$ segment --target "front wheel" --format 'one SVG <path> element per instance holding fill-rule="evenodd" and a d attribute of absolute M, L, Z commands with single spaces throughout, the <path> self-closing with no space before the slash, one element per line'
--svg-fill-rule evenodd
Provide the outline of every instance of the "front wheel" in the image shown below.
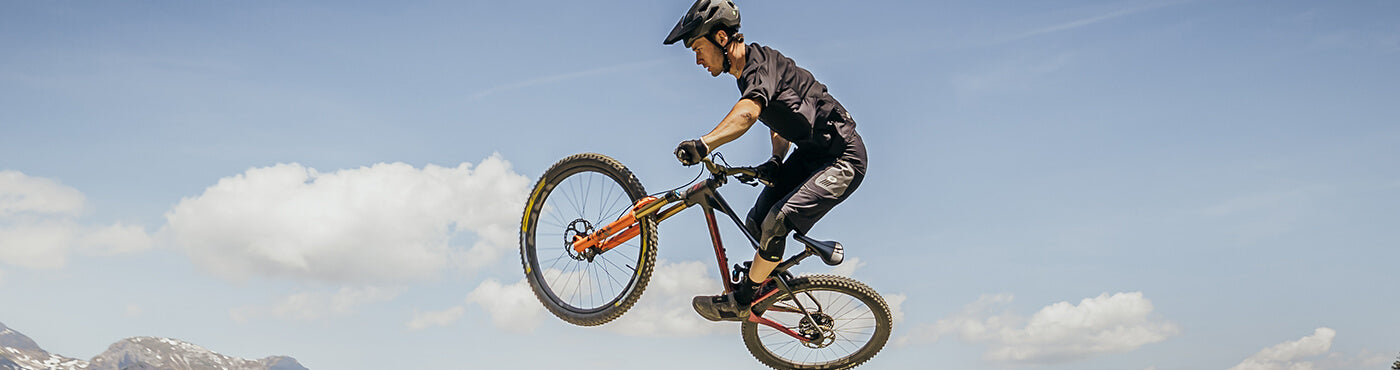
<path fill-rule="evenodd" d="M 524 211 L 521 234 L 521 257 L 527 279 L 537 297 L 550 312 L 569 323 L 584 326 L 602 325 L 618 317 L 634 305 L 646 287 L 655 262 L 657 237 L 654 218 L 648 217 L 639 220 L 641 231 L 639 235 L 612 249 L 597 255 L 577 253 L 571 248 L 575 236 L 584 236 L 630 212 L 634 203 L 647 196 L 645 190 L 630 170 L 612 158 L 600 154 L 586 153 L 568 157 L 551 166 L 536 184 Z"/>
<path fill-rule="evenodd" d="M 753 356 L 766 365 L 778 369 L 848 369 L 862 364 L 877 354 L 888 341 L 892 328 L 892 319 L 888 305 L 872 288 L 850 278 L 826 275 L 816 275 L 789 280 L 793 295 L 782 293 L 756 305 L 755 309 L 764 309 L 763 317 L 774 321 L 790 330 L 806 335 L 816 340 L 802 341 L 773 328 L 748 321 L 743 322 L 741 330 L 744 343 Z"/>

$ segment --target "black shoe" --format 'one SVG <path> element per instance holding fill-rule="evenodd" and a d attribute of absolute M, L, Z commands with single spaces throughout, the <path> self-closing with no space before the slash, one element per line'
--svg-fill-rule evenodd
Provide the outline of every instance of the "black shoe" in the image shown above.
<path fill-rule="evenodd" d="M 711 321 L 741 321 L 747 319 L 750 314 L 762 314 L 762 310 L 753 311 L 753 305 L 770 297 L 778 291 L 777 285 L 770 279 L 764 283 L 741 286 L 739 291 L 716 296 L 696 296 L 692 302 L 693 308 L 703 317 Z M 748 299 L 740 300 L 737 294 L 749 294 Z"/>
<path fill-rule="evenodd" d="M 752 314 L 761 316 L 764 310 L 760 309 L 754 309 L 753 306 L 775 295 L 779 290 L 777 285 L 771 278 L 762 284 L 754 288 L 754 292 L 752 302 L 749 306 Z"/>
<path fill-rule="evenodd" d="M 741 305 L 737 303 L 733 293 L 714 296 L 695 296 L 692 302 L 693 307 L 701 316 L 710 321 L 741 321 L 747 318 L 750 314 L 749 305 Z"/>

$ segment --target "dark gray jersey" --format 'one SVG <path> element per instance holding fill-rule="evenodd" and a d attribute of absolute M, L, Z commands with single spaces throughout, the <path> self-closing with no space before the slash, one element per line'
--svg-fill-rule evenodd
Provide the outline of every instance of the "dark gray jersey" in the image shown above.
<path fill-rule="evenodd" d="M 850 136 L 854 131 L 854 122 L 845 122 L 839 128 L 830 121 L 851 121 L 840 117 L 845 114 L 844 108 L 829 94 L 825 85 L 817 81 L 810 72 L 798 66 L 789 58 L 771 48 L 752 43 L 746 49 L 746 65 L 736 83 L 744 98 L 756 99 L 762 107 L 759 119 L 780 136 L 796 145 L 803 152 L 838 155 L 843 144 L 843 137 Z"/>

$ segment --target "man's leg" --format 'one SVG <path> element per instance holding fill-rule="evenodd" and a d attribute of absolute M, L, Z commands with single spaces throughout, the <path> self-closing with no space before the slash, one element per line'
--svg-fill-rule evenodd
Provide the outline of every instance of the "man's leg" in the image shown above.
<path fill-rule="evenodd" d="M 785 242 L 790 231 L 805 232 L 834 207 L 843 201 L 858 187 L 865 175 L 844 158 L 830 163 L 819 170 L 806 176 L 805 181 L 770 208 L 761 225 L 760 248 L 757 252 L 750 268 L 747 281 L 741 283 L 736 295 L 740 306 L 746 307 L 762 293 L 757 291 L 760 284 L 769 278 L 772 271 L 785 255 Z"/>

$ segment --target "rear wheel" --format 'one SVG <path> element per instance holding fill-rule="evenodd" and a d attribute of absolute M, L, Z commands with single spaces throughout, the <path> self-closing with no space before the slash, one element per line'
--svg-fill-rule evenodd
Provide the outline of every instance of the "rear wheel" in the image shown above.
<path fill-rule="evenodd" d="M 741 330 L 745 345 L 760 362 L 777 369 L 848 369 L 862 364 L 877 354 L 887 342 L 892 328 L 892 319 L 887 303 L 874 290 L 855 280 L 839 276 L 818 275 L 792 279 L 789 283 L 794 295 L 783 293 L 757 304 L 755 308 L 764 310 L 762 317 L 772 320 L 793 331 L 814 339 L 804 342 L 771 327 L 747 321 L 743 322 Z M 805 314 L 797 302 L 807 310 Z"/>
<path fill-rule="evenodd" d="M 570 323 L 583 326 L 602 325 L 620 316 L 636 303 L 648 283 L 656 257 L 656 222 L 651 217 L 640 219 L 641 234 L 606 253 L 594 255 L 575 252 L 571 247 L 575 235 L 586 235 L 630 212 L 632 204 L 646 196 L 645 190 L 630 170 L 612 158 L 600 154 L 586 153 L 568 157 L 554 164 L 537 182 L 526 206 L 522 222 L 521 255 L 527 279 L 538 299 L 556 316 Z"/>

